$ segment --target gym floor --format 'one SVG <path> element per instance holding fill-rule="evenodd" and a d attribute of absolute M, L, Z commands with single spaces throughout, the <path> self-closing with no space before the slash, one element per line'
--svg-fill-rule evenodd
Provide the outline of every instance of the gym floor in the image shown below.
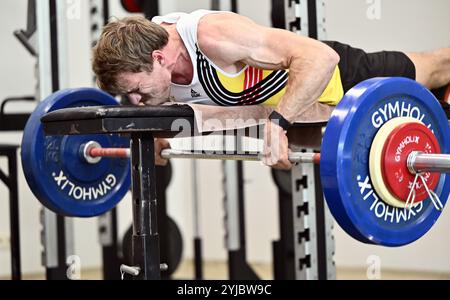
<path fill-rule="evenodd" d="M 383 270 L 380 279 L 387 280 L 450 280 L 450 273 L 424 272 L 413 272 Z M 204 275 L 206 279 L 213 280 L 227 280 L 227 264 L 224 262 L 215 262 L 211 261 L 204 264 Z M 361 269 L 341 268 L 337 268 L 337 280 L 358 280 L 366 278 L 366 270 Z M 188 279 L 192 278 L 194 271 L 194 267 L 192 261 L 185 261 L 180 264 L 177 272 L 174 275 L 174 279 Z M 252 266 L 261 279 L 266 280 L 272 280 L 272 270 L 271 265 L 265 264 L 252 264 Z M 93 269 L 89 270 L 83 270 L 81 274 L 83 280 L 98 280 L 102 279 L 101 270 L 97 269 Z M 45 278 L 44 274 L 37 274 L 35 275 L 25 275 L 23 276 L 25 280 L 44 280 Z M 5 279 L 9 279 L 7 278 L 0 278 L 0 280 Z"/>

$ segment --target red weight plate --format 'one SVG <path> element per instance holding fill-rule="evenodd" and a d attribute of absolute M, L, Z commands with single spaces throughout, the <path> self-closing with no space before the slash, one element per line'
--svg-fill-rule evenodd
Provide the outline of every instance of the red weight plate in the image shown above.
<path fill-rule="evenodd" d="M 415 177 L 407 168 L 407 160 L 410 153 L 414 151 L 419 151 L 425 153 L 441 153 L 439 144 L 432 131 L 428 129 L 425 125 L 418 123 L 407 123 L 399 126 L 390 134 L 383 148 L 382 162 L 382 171 L 384 180 L 389 191 L 401 200 L 406 202 L 408 196 Z M 422 175 L 431 191 L 435 189 L 438 183 L 440 177 L 440 173 L 431 173 L 427 172 Z M 421 180 L 418 180 L 415 187 L 416 194 L 414 202 L 419 202 L 424 200 L 429 197 Z"/>

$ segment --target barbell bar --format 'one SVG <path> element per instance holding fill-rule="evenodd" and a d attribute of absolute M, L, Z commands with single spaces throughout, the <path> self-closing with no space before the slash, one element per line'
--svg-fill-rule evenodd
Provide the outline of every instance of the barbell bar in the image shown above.
<path fill-rule="evenodd" d="M 450 173 L 450 155 L 444 154 L 427 154 L 415 151 L 409 154 L 407 164 L 409 171 L 413 174 L 429 172 Z M 171 149 L 165 149 L 160 152 L 163 159 L 193 159 L 216 160 L 258 161 L 262 160 L 263 155 L 259 153 L 236 154 L 195 152 L 195 151 Z M 95 142 L 88 142 L 81 150 L 86 161 L 91 163 L 97 161 L 103 157 L 120 158 L 130 157 L 130 149 L 126 148 L 102 148 Z M 291 163 L 309 163 L 320 164 L 320 153 L 300 152 L 292 152 L 288 155 Z"/>
<path fill-rule="evenodd" d="M 262 154 L 258 153 L 234 154 L 223 153 L 219 154 L 218 151 L 208 151 L 213 153 L 172 149 L 163 149 L 160 154 L 163 159 L 193 159 L 216 160 L 256 161 L 262 161 Z M 130 158 L 130 148 L 102 148 L 98 143 L 91 141 L 82 146 L 80 152 L 86 161 L 93 164 L 97 163 L 102 157 L 119 158 Z M 311 163 L 320 164 L 320 153 L 293 152 L 289 154 L 289 160 L 294 163 Z"/>
<path fill-rule="evenodd" d="M 407 166 L 409 171 L 413 174 L 428 172 L 450 173 L 450 155 L 446 154 L 425 154 L 420 152 L 414 151 L 408 157 Z"/>

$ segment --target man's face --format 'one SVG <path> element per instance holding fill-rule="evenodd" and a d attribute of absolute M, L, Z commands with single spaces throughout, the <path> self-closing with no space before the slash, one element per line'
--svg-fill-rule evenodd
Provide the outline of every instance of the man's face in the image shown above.
<path fill-rule="evenodd" d="M 133 73 L 129 72 L 121 74 L 118 78 L 119 82 L 124 95 L 128 96 L 130 102 L 134 105 L 158 105 L 169 101 L 171 78 L 170 72 L 155 61 L 152 72 L 145 72 Z"/>

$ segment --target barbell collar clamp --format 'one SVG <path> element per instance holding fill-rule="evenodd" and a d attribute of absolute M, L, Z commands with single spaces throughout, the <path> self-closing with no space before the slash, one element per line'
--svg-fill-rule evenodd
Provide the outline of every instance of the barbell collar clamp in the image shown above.
<path fill-rule="evenodd" d="M 98 142 L 94 141 L 90 141 L 83 145 L 82 144 L 80 151 L 80 155 L 90 164 L 96 164 L 100 162 L 102 158 L 102 156 L 95 156 L 91 155 L 91 151 L 94 149 L 101 149 L 101 145 Z"/>

